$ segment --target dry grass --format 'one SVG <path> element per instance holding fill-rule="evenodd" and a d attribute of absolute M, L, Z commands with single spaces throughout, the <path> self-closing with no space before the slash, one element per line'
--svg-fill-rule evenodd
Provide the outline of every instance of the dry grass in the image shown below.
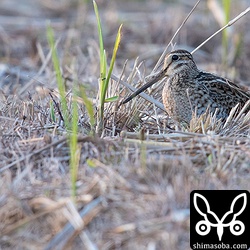
<path fill-rule="evenodd" d="M 233 110 L 226 124 L 207 114 L 199 118 L 194 117 L 189 126 L 185 124 L 175 124 L 161 108 L 161 83 L 149 95 L 159 102 L 152 103 L 138 98 L 118 108 L 118 103 L 108 103 L 105 107 L 105 129 L 101 138 L 89 136 L 90 128 L 87 113 L 80 97 L 78 101 L 79 109 L 79 131 L 78 141 L 81 151 L 75 204 L 71 198 L 71 185 L 69 169 L 69 149 L 64 128 L 61 125 L 57 107 L 52 106 L 52 98 L 59 102 L 49 48 L 44 35 L 46 22 L 44 16 L 49 17 L 58 37 L 58 50 L 68 92 L 67 99 L 69 109 L 72 104 L 71 88 L 73 79 L 85 85 L 89 97 L 95 105 L 97 93 L 98 65 L 98 48 L 96 24 L 92 6 L 76 2 L 60 1 L 61 5 L 53 5 L 52 1 L 37 1 L 34 15 L 20 8 L 18 13 L 4 5 L 0 9 L 13 11 L 21 21 L 18 25 L 5 22 L 0 37 L 2 41 L 0 74 L 1 80 L 0 109 L 0 249 L 189 249 L 189 194 L 194 189 L 250 189 L 250 114 L 238 114 Z M 114 1 L 110 3 L 98 3 L 105 28 L 105 46 L 110 56 L 115 34 L 120 22 L 124 23 L 123 36 L 114 73 L 109 91 L 109 97 L 119 93 L 121 99 L 129 94 L 128 88 L 123 86 L 122 82 L 137 88 L 136 82 L 141 82 L 150 71 L 168 42 L 191 7 L 160 2 L 153 6 L 146 0 L 144 4 L 133 2 L 133 9 L 122 3 Z M 215 31 L 209 22 L 217 23 L 203 2 L 183 28 L 176 42 L 181 47 L 193 49 Z M 241 53 L 227 69 L 231 79 L 235 78 L 245 82 L 250 79 L 249 64 L 249 19 L 247 15 L 242 22 L 235 24 L 235 28 L 241 31 L 242 38 Z M 209 67 L 208 61 L 213 62 L 212 67 L 218 69 L 221 75 L 226 74 L 219 65 L 220 39 L 217 37 L 194 55 L 199 63 Z M 244 1 L 234 9 L 237 14 L 244 9 Z M 51 107 L 55 112 L 56 121 L 51 118 Z M 234 31 L 232 41 L 241 34 Z M 176 24 L 171 22 L 175 12 Z M 31 19 L 34 25 L 26 28 Z M 146 62 L 140 63 L 143 58 Z M 26 4 L 32 4 L 27 0 Z"/>

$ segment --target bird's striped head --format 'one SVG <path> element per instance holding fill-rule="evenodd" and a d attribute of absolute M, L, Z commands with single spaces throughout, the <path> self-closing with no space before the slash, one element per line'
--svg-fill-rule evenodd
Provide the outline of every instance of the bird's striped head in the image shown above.
<path fill-rule="evenodd" d="M 158 72 L 150 77 L 149 78 L 146 84 L 144 85 L 122 102 L 123 104 L 126 103 L 145 90 L 151 86 L 165 77 L 173 77 L 177 74 L 182 74 L 183 76 L 192 74 L 192 72 L 197 72 L 197 68 L 192 56 L 188 51 L 184 50 L 175 50 L 166 55 L 164 62 L 163 68 Z"/>
<path fill-rule="evenodd" d="M 165 57 L 164 64 L 162 71 L 164 71 L 164 76 L 170 76 L 172 75 L 182 73 L 180 74 L 185 74 L 186 71 L 189 75 L 193 70 L 197 71 L 197 67 L 194 61 L 192 56 L 188 51 L 184 50 L 176 50 L 171 52 Z"/>

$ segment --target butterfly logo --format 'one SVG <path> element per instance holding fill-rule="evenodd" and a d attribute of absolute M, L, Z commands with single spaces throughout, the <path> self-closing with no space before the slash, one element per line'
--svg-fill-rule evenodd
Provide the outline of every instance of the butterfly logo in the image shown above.
<path fill-rule="evenodd" d="M 193 203 L 196 210 L 204 219 L 199 221 L 196 225 L 195 228 L 196 232 L 200 235 L 203 236 L 207 235 L 210 231 L 212 226 L 213 227 L 217 228 L 217 234 L 220 242 L 222 238 L 224 231 L 224 227 L 229 227 L 230 231 L 233 235 L 238 236 L 244 233 L 245 229 L 245 226 L 242 221 L 238 220 L 237 219 L 237 215 L 238 216 L 243 212 L 246 207 L 247 203 L 247 194 L 243 193 L 235 197 L 232 202 L 230 208 L 230 210 L 225 213 L 220 220 L 217 215 L 212 211 L 210 210 L 210 206 L 207 200 L 203 195 L 196 193 L 195 193 L 193 197 Z M 243 199 L 243 204 L 239 211 L 234 211 L 237 210 L 235 204 L 241 200 L 239 199 Z M 199 208 L 198 203 L 199 198 L 205 205 L 206 211 L 201 211 L 205 209 L 203 209 Z M 233 218 L 232 219 L 229 223 L 224 223 L 226 219 L 229 215 Z M 211 219 L 216 219 L 212 222 L 211 223 Z"/>

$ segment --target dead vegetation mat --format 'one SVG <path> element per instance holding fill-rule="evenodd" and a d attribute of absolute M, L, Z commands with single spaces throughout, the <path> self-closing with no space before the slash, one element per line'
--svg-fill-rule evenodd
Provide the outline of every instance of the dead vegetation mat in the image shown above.
<path fill-rule="evenodd" d="M 96 25 L 93 12 L 83 5 L 79 5 L 82 15 L 75 17 L 71 13 L 78 13 L 74 4 L 70 5 L 63 1 L 60 6 L 49 5 L 50 1 L 39 2 L 39 7 L 34 15 L 25 12 L 20 14 L 23 18 L 19 25 L 9 23 L 4 26 L 9 38 L 4 41 L 2 62 L 6 62 L 1 69 L 0 126 L 0 249 L 189 249 L 189 199 L 191 190 L 204 189 L 239 189 L 250 190 L 250 114 L 237 114 L 234 109 L 226 124 L 216 120 L 208 114 L 198 118 L 194 117 L 189 126 L 176 124 L 163 112 L 152 104 L 140 98 L 118 108 L 117 103 L 108 103 L 105 107 L 105 128 L 101 136 L 90 135 L 89 118 L 80 97 L 78 102 L 79 114 L 79 130 L 78 141 L 80 157 L 77 180 L 77 195 L 73 200 L 69 165 L 70 153 L 67 135 L 59 114 L 60 102 L 56 85 L 56 80 L 46 39 L 40 35 L 45 29 L 44 22 L 34 22 L 32 27 L 27 28 L 27 22 L 45 16 L 50 17 L 59 38 L 58 49 L 68 93 L 67 100 L 69 111 L 72 104 L 71 92 L 72 80 L 77 75 L 76 81 L 87 86 L 88 95 L 96 108 L 96 95 L 98 87 L 98 52 Z M 148 18 L 141 12 L 135 13 L 120 9 L 113 2 L 112 11 L 104 3 L 100 3 L 102 17 L 108 28 L 105 33 L 107 50 L 112 47 L 114 32 L 118 26 L 116 21 L 121 17 L 125 23 L 122 43 L 114 72 L 108 92 L 110 96 L 117 94 L 122 98 L 129 94 L 122 81 L 134 85 L 146 76 L 145 66 L 150 66 L 159 54 L 160 44 L 165 43 L 177 28 L 170 26 L 165 26 L 167 37 L 162 36 L 162 18 L 172 18 L 159 11 L 163 7 L 154 8 L 159 13 Z M 178 42 L 194 45 L 206 37 L 212 25 L 207 28 L 197 26 L 191 39 L 182 36 Z M 242 65 L 241 61 L 237 61 L 243 78 L 247 78 L 249 73 Z M 160 87 L 149 94 L 160 102 Z M 144 60 L 148 59 L 148 65 L 141 64 L 135 58 L 140 52 Z M 180 13 L 188 13 L 185 8 L 170 5 Z M 159 44 L 152 56 L 148 54 L 148 48 L 154 48 L 155 44 Z M 209 47 L 205 47 L 201 58 L 207 58 Z M 51 118 L 51 109 L 54 109 L 56 120 Z M 141 31 L 136 24 L 143 22 L 144 26 Z M 192 33 L 192 22 L 187 26 Z M 143 7 L 152 10 L 149 3 Z M 162 2 L 163 6 L 167 9 L 168 4 Z M 51 105 L 55 101 L 59 107 Z M 250 36 L 245 37 L 246 44 Z M 111 12 L 114 19 L 109 19 Z M 202 5 L 200 12 L 206 8 Z M 243 65 L 248 66 L 247 60 Z M 199 37 L 196 33 L 200 29 Z M 219 44 L 215 38 L 214 43 Z M 129 58 L 130 62 L 124 63 Z"/>

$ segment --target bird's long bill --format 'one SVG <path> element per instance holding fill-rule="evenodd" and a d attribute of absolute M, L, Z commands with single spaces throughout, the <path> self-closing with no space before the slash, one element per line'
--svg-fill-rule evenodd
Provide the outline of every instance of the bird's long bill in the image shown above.
<path fill-rule="evenodd" d="M 128 102 L 138 95 L 139 94 L 145 90 L 150 87 L 155 83 L 159 81 L 162 77 L 163 76 L 163 72 L 161 70 L 160 72 L 153 76 L 152 77 L 149 81 L 150 82 L 148 82 L 140 88 L 138 89 L 132 94 L 121 103 L 124 104 Z"/>

